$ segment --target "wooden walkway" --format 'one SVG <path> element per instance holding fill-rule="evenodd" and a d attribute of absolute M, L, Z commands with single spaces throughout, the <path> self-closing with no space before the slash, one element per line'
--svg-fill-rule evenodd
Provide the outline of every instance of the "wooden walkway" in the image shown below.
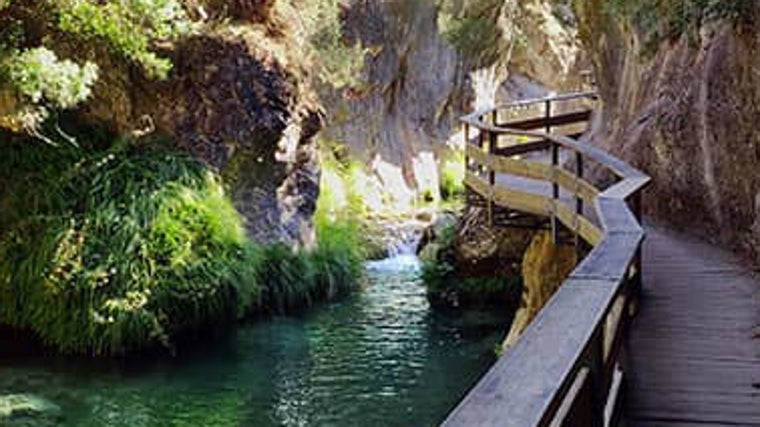
<path fill-rule="evenodd" d="M 758 299 L 760 280 L 740 264 L 732 254 L 692 238 L 653 227 L 647 227 L 647 239 L 644 245 L 644 277 L 640 312 L 632 323 L 628 338 L 628 382 L 625 403 L 626 417 L 632 427 L 673 427 L 760 426 L 760 305 Z"/>
<path fill-rule="evenodd" d="M 554 114 L 553 103 L 577 99 L 585 94 L 566 94 L 551 98 L 518 102 L 465 116 L 466 169 L 465 186 L 482 200 L 495 227 L 498 209 L 550 218 L 555 242 L 567 242 L 558 231 L 568 230 L 593 248 L 539 313 L 512 349 L 503 355 L 446 419 L 443 426 L 578 427 L 705 427 L 728 426 L 760 427 L 760 278 L 731 253 L 689 236 L 640 223 L 641 191 L 650 177 L 585 141 L 557 131 L 553 128 L 589 116 L 578 113 Z M 619 180 L 603 189 L 584 179 L 583 165 L 590 160 L 612 172 Z M 545 116 L 503 123 L 500 111 L 545 104 Z M 567 158 L 574 159 L 574 168 L 560 166 Z M 639 307 L 636 317 L 627 316 L 632 305 Z M 477 138 L 469 139 L 469 128 L 478 129 Z M 513 136 L 528 138 L 529 142 L 514 143 Z"/>

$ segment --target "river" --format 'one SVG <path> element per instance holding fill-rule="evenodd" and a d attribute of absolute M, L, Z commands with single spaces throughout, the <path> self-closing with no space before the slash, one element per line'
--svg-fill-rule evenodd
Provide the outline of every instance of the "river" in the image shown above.
<path fill-rule="evenodd" d="M 11 426 L 240 426 L 436 426 L 494 361 L 494 350 L 508 325 L 506 317 L 492 312 L 442 313 L 432 311 L 426 299 L 417 260 L 409 255 L 400 255 L 389 259 L 367 263 L 367 287 L 340 302 L 322 305 L 301 316 L 272 318 L 244 325 L 228 338 L 217 339 L 207 347 L 178 357 L 124 362 L 95 362 L 50 356 L 20 357 L 0 355 L 0 394 L 25 393 L 41 397 L 60 407 L 62 418 L 46 424 L 31 419 L 16 419 Z"/>

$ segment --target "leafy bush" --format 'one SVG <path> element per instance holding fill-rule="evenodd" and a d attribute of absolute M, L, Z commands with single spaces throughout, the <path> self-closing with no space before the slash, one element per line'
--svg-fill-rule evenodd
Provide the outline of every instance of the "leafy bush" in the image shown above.
<path fill-rule="evenodd" d="M 290 0 L 281 4 L 289 10 L 285 13 L 290 16 L 296 16 L 303 24 L 304 37 L 309 45 L 307 53 L 314 64 L 317 76 L 320 82 L 334 88 L 355 87 L 362 83 L 361 74 L 364 66 L 365 50 L 359 42 L 348 42 L 344 36 L 341 7 L 343 0 L 316 0 L 304 1 Z"/>
<path fill-rule="evenodd" d="M 44 101 L 54 107 L 64 109 L 69 108 L 88 98 L 91 92 L 91 88 L 98 76 L 98 68 L 95 64 L 88 62 L 81 66 L 69 60 L 59 60 L 55 53 L 43 47 L 26 50 L 10 56 L 0 63 L 0 71 L 16 90 L 25 96 L 32 102 L 36 104 Z"/>
<path fill-rule="evenodd" d="M 422 273 L 422 279 L 426 286 L 428 298 L 434 306 L 454 308 L 459 308 L 475 306 L 502 305 L 518 299 L 521 288 L 522 279 L 518 277 L 510 277 L 500 274 L 483 277 L 463 277 L 457 266 L 457 262 L 454 247 L 456 236 L 456 223 L 452 224 L 442 229 L 433 242 L 427 244 L 433 246 L 435 250 L 423 258 Z M 428 252 L 426 247 L 422 253 Z"/>
<path fill-rule="evenodd" d="M 170 61 L 160 57 L 150 50 L 152 42 L 173 39 L 189 30 L 189 21 L 181 4 L 175 0 L 110 0 L 106 1 L 78 0 L 53 0 L 58 9 L 58 27 L 65 32 L 87 39 L 94 39 L 105 41 L 114 52 L 132 60 L 141 65 L 148 75 L 159 78 L 165 78 L 172 67 Z"/>
<path fill-rule="evenodd" d="M 441 0 L 440 4 L 439 25 L 441 33 L 446 40 L 459 52 L 474 63 L 475 67 L 486 66 L 496 62 L 505 56 L 510 46 L 504 44 L 503 32 L 498 23 L 499 15 L 504 4 L 503 0 L 469 0 L 465 1 Z"/>
<path fill-rule="evenodd" d="M 0 323 L 31 329 L 47 344 L 66 352 L 112 354 L 160 344 L 171 346 L 179 335 L 234 318 L 257 299 L 259 291 L 255 273 L 258 253 L 248 244 L 239 216 L 225 196 L 218 178 L 199 163 L 185 156 L 158 151 L 144 151 L 126 146 L 85 154 L 74 148 L 54 149 L 39 144 L 10 144 L 1 145 L 2 156 L 0 204 L 3 208 L 0 250 Z"/>
<path fill-rule="evenodd" d="M 46 344 L 68 353 L 117 354 L 159 345 L 172 347 L 181 336 L 190 335 L 208 327 L 229 325 L 237 318 L 256 313 L 288 314 L 311 306 L 318 301 L 344 295 L 357 287 L 363 270 L 364 251 L 359 222 L 346 212 L 330 215 L 321 208 L 316 218 L 318 244 L 314 249 L 295 251 L 283 245 L 258 246 L 247 239 L 239 215 L 225 195 L 217 175 L 189 156 L 166 151 L 156 140 L 137 145 L 129 143 L 89 142 L 82 148 L 66 145 L 59 148 L 21 142 L 18 137 L 9 137 L 10 142 L 0 145 L 0 315 L 0 324 L 32 330 Z"/>

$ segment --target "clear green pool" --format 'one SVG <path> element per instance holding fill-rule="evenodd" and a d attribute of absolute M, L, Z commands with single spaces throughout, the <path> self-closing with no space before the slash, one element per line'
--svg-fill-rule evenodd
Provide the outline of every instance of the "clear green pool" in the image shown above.
<path fill-rule="evenodd" d="M 488 312 L 472 312 L 462 315 L 441 314 L 430 310 L 414 259 L 402 258 L 367 264 L 368 287 L 348 299 L 318 308 L 301 317 L 270 319 L 243 326 L 229 338 L 214 341 L 206 348 L 175 359 L 122 362 L 97 362 L 51 357 L 0 357 L 0 394 L 31 393 L 61 406 L 63 419 L 52 424 L 69 426 L 436 426 L 494 360 L 494 349 L 507 326 L 505 316 Z M 35 426 L 32 420 L 17 420 L 21 426 Z"/>

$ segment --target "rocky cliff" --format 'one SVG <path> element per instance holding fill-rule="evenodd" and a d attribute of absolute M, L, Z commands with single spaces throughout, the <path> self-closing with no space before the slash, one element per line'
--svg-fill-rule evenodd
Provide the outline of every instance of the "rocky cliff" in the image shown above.
<path fill-rule="evenodd" d="M 760 175 L 757 166 L 760 156 L 760 138 L 755 128 L 760 112 L 760 66 L 757 12 L 755 2 L 702 2 L 708 6 L 701 6 L 694 2 L 684 2 L 689 15 L 673 15 L 671 10 L 658 10 L 656 2 L 642 2 L 632 14 L 610 8 L 607 0 L 576 1 L 575 9 L 579 17 L 584 42 L 593 59 L 604 109 L 594 133 L 597 143 L 653 176 L 653 182 L 646 195 L 645 209 L 652 217 L 756 256 L 760 251 Z M 641 16 L 650 16 L 649 26 L 642 25 Z"/>
<path fill-rule="evenodd" d="M 193 31 L 169 43 L 158 43 L 151 48 L 172 63 L 172 69 L 166 79 L 151 78 L 132 62 L 114 54 L 113 48 L 98 37 L 76 38 L 44 22 L 26 32 L 42 34 L 58 56 L 96 64 L 100 71 L 91 96 L 76 109 L 77 116 L 85 121 L 104 125 L 115 133 L 138 136 L 153 133 L 169 136 L 178 146 L 221 172 L 236 207 L 245 218 L 249 234 L 261 243 L 281 241 L 294 246 L 311 245 L 314 239 L 312 220 L 319 191 L 319 166 L 313 138 L 321 128 L 322 120 L 309 85 L 308 59 L 300 56 L 305 42 L 298 25 L 283 14 L 282 2 L 263 0 L 223 2 L 211 0 L 185 0 L 182 5 L 192 20 Z M 47 12 L 18 2 L 3 11 L 3 17 L 18 18 L 33 28 L 36 14 Z M 0 119 L 11 110 L 13 103 L 0 101 Z"/>
<path fill-rule="evenodd" d="M 450 149 L 463 144 L 457 118 L 473 109 L 512 99 L 543 95 L 548 91 L 575 88 L 579 83 L 578 70 L 583 68 L 584 60 L 572 12 L 558 3 L 539 0 L 519 2 L 481 1 L 476 5 L 467 6 L 457 2 L 419 0 L 353 1 L 345 12 L 346 39 L 361 42 L 368 50 L 362 86 L 324 93 L 327 115 L 325 135 L 327 139 L 348 145 L 351 156 L 364 163 L 391 198 L 409 203 L 416 196 L 438 194 L 440 161 Z M 493 31 L 493 43 L 479 52 L 479 42 L 469 45 L 471 39 L 480 33 L 468 23 L 477 19 Z M 458 25 L 469 30 L 447 32 L 447 26 Z"/>

